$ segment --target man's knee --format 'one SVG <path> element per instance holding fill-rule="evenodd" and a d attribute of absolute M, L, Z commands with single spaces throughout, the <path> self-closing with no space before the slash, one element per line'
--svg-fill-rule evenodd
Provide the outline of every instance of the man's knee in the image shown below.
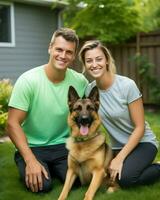
<path fill-rule="evenodd" d="M 27 187 L 25 181 L 25 168 L 26 166 L 24 161 L 22 157 L 19 152 L 16 152 L 15 155 L 15 161 L 19 172 L 20 178 L 26 187 Z M 47 178 L 43 177 L 43 186 L 42 190 L 37 191 L 39 192 L 47 192 L 51 190 L 52 186 L 52 181 L 48 170 L 47 169 L 47 165 L 44 163 L 43 163 L 40 161 L 43 166 L 44 166 L 48 173 L 49 177 L 49 179 L 45 179 Z"/>
<path fill-rule="evenodd" d="M 41 191 L 39 192 L 49 192 L 52 188 L 52 183 L 51 179 L 45 179 L 43 182 L 43 187 Z"/>
<path fill-rule="evenodd" d="M 43 181 L 43 185 L 41 191 L 39 188 L 38 192 L 35 193 L 45 193 L 49 192 L 52 188 L 52 183 L 51 179 L 44 179 Z M 26 186 L 27 190 L 31 191 L 31 188 L 28 188 L 24 180 L 23 181 L 24 185 Z"/>

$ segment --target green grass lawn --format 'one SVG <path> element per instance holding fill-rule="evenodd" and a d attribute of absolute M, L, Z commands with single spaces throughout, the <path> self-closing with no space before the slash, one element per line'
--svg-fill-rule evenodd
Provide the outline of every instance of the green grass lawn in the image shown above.
<path fill-rule="evenodd" d="M 58 197 L 62 189 L 63 185 L 56 179 L 53 183 L 53 190 L 46 194 L 34 194 L 30 192 L 26 191 L 25 187 L 21 184 L 17 170 L 13 160 L 14 148 L 11 143 L 6 142 L 0 145 L 0 200 L 57 200 Z M 96 195 L 95 200 L 143 200 L 141 199 L 148 200 L 156 200 L 160 195 L 160 182 L 156 183 L 156 184 L 148 186 L 143 186 L 135 188 L 124 190 L 120 189 L 120 190 L 112 194 L 107 194 L 104 187 L 100 188 Z M 149 123 L 157 136 L 160 141 L 160 113 L 152 113 L 146 112 L 146 118 Z M 82 200 L 87 189 L 87 187 L 83 187 L 79 188 L 73 188 L 69 195 L 68 200 Z M 160 161 L 160 152 L 157 157 Z"/>

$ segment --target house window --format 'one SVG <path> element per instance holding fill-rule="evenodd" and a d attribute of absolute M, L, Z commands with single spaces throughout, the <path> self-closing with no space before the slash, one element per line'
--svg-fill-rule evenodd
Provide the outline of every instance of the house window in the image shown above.
<path fill-rule="evenodd" d="M 11 3 L 5 3 L 0 1 L 0 47 L 11 47 L 15 46 L 15 36 L 14 19 L 14 11 L 13 4 Z"/>

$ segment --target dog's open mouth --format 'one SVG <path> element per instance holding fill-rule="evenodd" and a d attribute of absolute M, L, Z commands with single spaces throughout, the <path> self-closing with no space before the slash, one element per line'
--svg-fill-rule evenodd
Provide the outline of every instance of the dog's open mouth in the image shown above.
<path fill-rule="evenodd" d="M 79 116 L 75 118 L 75 121 L 77 125 L 79 128 L 79 132 L 81 136 L 87 136 L 89 133 L 89 129 L 93 121 L 93 119 L 90 115 L 90 117 L 83 116 Z"/>
<path fill-rule="evenodd" d="M 86 136 L 88 134 L 89 130 L 89 125 L 88 124 L 86 125 L 82 125 L 81 123 L 80 128 L 80 133 L 82 136 Z"/>

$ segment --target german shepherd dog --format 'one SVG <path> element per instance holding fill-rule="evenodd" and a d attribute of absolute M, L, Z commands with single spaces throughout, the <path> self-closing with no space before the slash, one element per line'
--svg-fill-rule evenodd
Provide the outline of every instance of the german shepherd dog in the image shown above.
<path fill-rule="evenodd" d="M 90 183 L 89 187 L 85 195 L 84 200 L 92 200 L 97 190 L 105 179 L 107 180 L 107 168 L 112 157 L 112 153 L 110 148 L 106 143 L 106 139 L 99 129 L 101 122 L 100 118 L 98 114 L 99 104 L 99 94 L 98 89 L 96 86 L 92 89 L 88 98 L 80 98 L 74 88 L 70 85 L 68 96 L 68 103 L 70 111 L 68 119 L 68 123 L 71 129 L 71 134 L 67 141 L 66 146 L 69 151 L 68 160 L 68 169 L 64 186 L 58 200 L 65 200 L 77 176 L 78 176 L 82 184 Z M 108 191 L 114 191 L 115 187 L 113 183 L 107 184 L 106 182 L 106 189 L 109 185 Z"/>

